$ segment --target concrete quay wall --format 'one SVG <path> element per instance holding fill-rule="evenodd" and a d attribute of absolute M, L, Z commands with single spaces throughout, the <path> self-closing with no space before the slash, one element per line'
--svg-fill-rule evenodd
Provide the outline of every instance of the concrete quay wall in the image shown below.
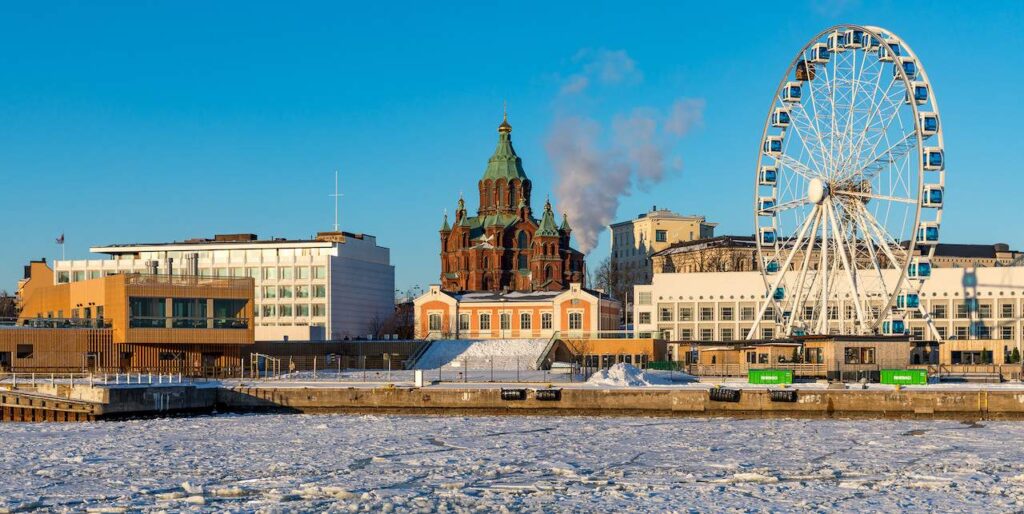
<path fill-rule="evenodd" d="M 654 390 L 632 389 L 604 390 L 566 388 L 559 390 L 559 400 L 538 400 L 534 389 L 528 389 L 525 400 L 503 400 L 499 388 L 382 388 L 370 389 L 348 388 L 290 388 L 236 387 L 220 390 L 218 403 L 225 408 L 235 410 L 257 410 L 272 408 L 298 412 L 344 411 L 376 411 L 427 414 L 454 411 L 487 414 L 606 414 L 746 416 L 863 417 L 1024 418 L 1024 391 L 982 390 L 953 391 L 949 390 L 799 390 L 795 402 L 773 402 L 767 390 L 743 390 L 737 402 L 712 401 L 707 390 Z"/>

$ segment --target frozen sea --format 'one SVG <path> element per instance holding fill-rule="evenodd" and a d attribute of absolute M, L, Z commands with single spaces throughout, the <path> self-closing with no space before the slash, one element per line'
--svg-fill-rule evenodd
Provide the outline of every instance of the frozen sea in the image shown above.
<path fill-rule="evenodd" d="M 1024 511 L 1024 423 L 935 421 L 583 417 L 516 417 L 301 415 L 220 415 L 216 416 L 73 424 L 0 424 L 0 511 L 285 512 L 501 512 L 506 511 L 567 512 L 701 512 L 838 511 L 843 512 L 950 511 Z"/>

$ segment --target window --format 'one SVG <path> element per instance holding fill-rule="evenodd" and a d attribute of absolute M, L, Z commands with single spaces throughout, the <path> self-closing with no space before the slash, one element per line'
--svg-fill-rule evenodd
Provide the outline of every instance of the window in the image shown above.
<path fill-rule="evenodd" d="M 838 307 L 836 306 L 830 306 L 828 309 L 828 319 L 831 320 L 837 320 L 838 318 Z"/>
<path fill-rule="evenodd" d="M 525 330 L 530 330 L 532 327 L 532 321 L 530 313 L 522 313 L 520 316 L 520 329 Z"/>
<path fill-rule="evenodd" d="M 912 339 L 919 340 L 923 340 L 924 336 L 924 329 L 921 327 L 915 327 L 911 329 Z"/>
<path fill-rule="evenodd" d="M 326 267 L 322 266 L 314 266 L 312 269 L 312 274 L 314 279 L 326 279 Z"/>
<path fill-rule="evenodd" d="M 528 258 L 526 254 L 518 254 L 517 261 L 518 269 L 522 271 L 528 270 L 529 266 L 528 265 Z"/>
<path fill-rule="evenodd" d="M 774 336 L 774 329 L 772 328 L 762 328 L 762 338 L 765 339 L 772 339 Z"/>
<path fill-rule="evenodd" d="M 692 339 L 692 330 L 688 328 L 685 328 L 680 330 L 680 339 L 683 340 L 688 340 Z"/>
<path fill-rule="evenodd" d="M 746 352 L 745 351 L 746 358 L 746 362 L 749 364 L 756 364 L 757 356 L 756 352 L 750 351 Z"/>
<path fill-rule="evenodd" d="M 638 324 L 651 324 L 651 312 L 638 312 Z"/>
<path fill-rule="evenodd" d="M 313 297 L 318 298 L 326 298 L 326 285 L 314 285 L 312 290 L 313 292 Z"/>
<path fill-rule="evenodd" d="M 965 319 L 969 317 L 968 308 L 969 307 L 967 303 L 961 303 L 956 305 L 956 319 Z"/>
<path fill-rule="evenodd" d="M 976 338 L 981 339 L 990 339 L 990 327 L 977 322 L 974 326 L 974 334 Z"/>
<path fill-rule="evenodd" d="M 720 332 L 722 341 L 729 341 L 733 340 L 733 329 L 729 328 L 722 328 Z"/>
<path fill-rule="evenodd" d="M 34 346 L 31 344 L 18 344 L 16 347 L 16 355 L 18 359 L 30 359 L 34 357 Z"/>
<path fill-rule="evenodd" d="M 733 320 L 733 307 L 722 307 L 720 310 L 721 320 L 725 321 L 729 321 Z"/>
<path fill-rule="evenodd" d="M 812 306 L 805 306 L 804 311 L 804 319 L 814 319 L 816 318 L 815 313 L 815 308 Z"/>
<path fill-rule="evenodd" d="M 305 280 L 309 278 L 309 267 L 295 267 L 295 279 Z"/>
<path fill-rule="evenodd" d="M 648 292 L 638 292 L 638 299 L 637 303 L 640 305 L 651 305 L 652 301 L 652 293 Z"/>
<path fill-rule="evenodd" d="M 279 298 L 293 298 L 293 286 L 279 286 Z"/>
<path fill-rule="evenodd" d="M 312 304 L 312 317 L 324 317 L 326 314 L 325 304 L 315 303 L 317 304 Z"/>
<path fill-rule="evenodd" d="M 673 321 L 673 309 L 669 306 L 659 306 L 659 321 L 664 322 L 669 322 Z"/>
<path fill-rule="evenodd" d="M 700 307 L 700 321 L 709 321 L 713 320 L 713 309 L 710 307 Z"/>
<path fill-rule="evenodd" d="M 992 317 L 992 304 L 979 304 L 978 307 L 979 318 L 988 319 Z"/>
<path fill-rule="evenodd" d="M 245 270 L 245 276 L 248 277 L 255 279 L 258 278 L 258 268 L 250 267 L 246 267 Z"/>
<path fill-rule="evenodd" d="M 289 280 L 293 279 L 293 267 L 280 267 L 279 272 L 279 278 L 283 280 Z"/>
<path fill-rule="evenodd" d="M 692 308 L 688 307 L 679 307 L 679 321 L 692 321 L 693 318 L 692 313 Z"/>
<path fill-rule="evenodd" d="M 553 317 L 551 313 L 542 313 L 541 318 L 542 325 L 542 329 L 548 330 L 552 328 L 552 323 Z"/>
<path fill-rule="evenodd" d="M 769 362 L 769 354 L 767 353 L 758 353 L 757 360 L 758 358 L 758 364 L 768 364 Z"/>
<path fill-rule="evenodd" d="M 936 327 L 937 332 L 940 339 L 946 339 L 947 334 L 947 330 L 946 327 Z"/>
<path fill-rule="evenodd" d="M 310 312 L 308 304 L 295 304 L 295 315 L 301 317 L 308 317 Z"/>
<path fill-rule="evenodd" d="M 740 319 L 744 321 L 749 321 L 753 320 L 755 315 L 753 307 L 742 307 L 741 310 Z"/>
<path fill-rule="evenodd" d="M 569 313 L 569 329 L 578 331 L 583 329 L 583 316 L 581 312 L 575 311 Z"/>
<path fill-rule="evenodd" d="M 711 341 L 713 338 L 713 330 L 709 328 L 701 328 L 700 331 L 700 339 L 703 341 Z"/>
<path fill-rule="evenodd" d="M 775 318 L 775 314 L 774 307 L 770 306 L 765 309 L 764 314 L 762 319 L 767 320 L 772 320 Z"/>
<path fill-rule="evenodd" d="M 89 271 L 88 273 L 88 277 L 89 279 L 93 279 L 100 278 L 101 274 L 99 270 L 95 270 L 93 271 Z"/>
<path fill-rule="evenodd" d="M 57 274 L 57 283 L 67 283 L 70 281 L 69 278 L 69 273 L 66 271 L 59 271 Z"/>
<path fill-rule="evenodd" d="M 83 271 L 74 271 L 72 275 L 72 281 L 75 282 L 84 281 L 85 279 L 85 272 Z"/>
<path fill-rule="evenodd" d="M 262 308 L 262 314 L 261 312 L 262 317 L 272 317 L 276 316 L 276 305 L 263 305 Z"/>
<path fill-rule="evenodd" d="M 162 298 L 134 297 L 129 297 L 129 303 L 130 321 L 129 326 L 133 328 L 162 328 L 166 326 L 166 300 Z"/>
<path fill-rule="evenodd" d="M 875 347 L 847 347 L 844 352 L 844 360 L 845 364 L 852 364 L 856 365 L 861 364 L 875 364 Z"/>
<path fill-rule="evenodd" d="M 269 267 L 267 268 L 263 268 L 263 280 L 277 280 L 277 268 Z"/>
<path fill-rule="evenodd" d="M 1012 340 L 1014 336 L 1014 327 L 1010 326 L 1002 326 L 1001 329 L 1001 339 L 1006 340 Z"/>
<path fill-rule="evenodd" d="M 510 319 L 511 317 L 509 313 L 501 313 L 499 317 L 500 327 L 501 330 L 509 330 L 511 325 Z"/>
<path fill-rule="evenodd" d="M 656 242 L 667 242 L 667 231 L 665 230 L 656 230 Z"/>
<path fill-rule="evenodd" d="M 310 298 L 310 287 L 307 285 L 300 285 L 295 286 L 296 298 Z"/>
<path fill-rule="evenodd" d="M 198 298 L 172 298 L 172 306 L 173 326 L 176 328 L 205 328 L 207 325 L 207 303 L 206 299 Z"/>
<path fill-rule="evenodd" d="M 1014 318 L 1013 311 L 1013 304 L 1001 304 L 1001 318 Z"/>
<path fill-rule="evenodd" d="M 262 289 L 262 297 L 265 299 L 272 299 L 277 297 L 277 288 L 274 286 L 263 286 Z"/>
<path fill-rule="evenodd" d="M 933 305 L 931 314 L 932 318 L 937 319 L 946 319 L 947 313 L 946 305 L 942 304 Z"/>
<path fill-rule="evenodd" d="M 291 305 L 284 304 L 286 305 L 280 305 L 278 311 L 280 317 L 291 317 L 293 314 L 293 310 Z"/>
<path fill-rule="evenodd" d="M 491 318 L 490 314 L 486 313 L 482 313 L 479 317 L 480 330 L 491 330 Z"/>
<path fill-rule="evenodd" d="M 441 322 L 442 318 L 440 313 L 431 313 L 428 318 L 429 330 L 432 331 L 441 331 Z"/>
<path fill-rule="evenodd" d="M 969 327 L 963 326 L 959 326 L 961 327 L 956 327 L 956 335 L 957 339 L 967 339 L 969 332 Z"/>
<path fill-rule="evenodd" d="M 805 348 L 804 353 L 804 362 L 810 364 L 820 364 L 824 363 L 824 354 L 822 348 Z"/>

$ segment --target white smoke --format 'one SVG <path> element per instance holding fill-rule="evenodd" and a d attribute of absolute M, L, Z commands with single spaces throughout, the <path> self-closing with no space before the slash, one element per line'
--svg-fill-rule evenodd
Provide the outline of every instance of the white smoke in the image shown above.
<path fill-rule="evenodd" d="M 622 198 L 631 194 L 633 186 L 645 190 L 682 170 L 682 159 L 672 153 L 675 143 L 703 122 L 704 100 L 682 98 L 675 101 L 669 109 L 638 108 L 613 117 L 610 129 L 606 131 L 600 122 L 588 116 L 576 113 L 557 115 L 547 141 L 546 149 L 556 174 L 555 193 L 559 208 L 567 213 L 580 251 L 587 253 L 596 246 L 601 232 L 613 221 Z M 560 90 L 560 99 L 581 95 L 594 81 L 606 85 L 638 80 L 641 75 L 625 51 L 588 51 L 585 55 L 594 57 L 593 61 L 583 62 L 581 72 L 570 75 Z"/>

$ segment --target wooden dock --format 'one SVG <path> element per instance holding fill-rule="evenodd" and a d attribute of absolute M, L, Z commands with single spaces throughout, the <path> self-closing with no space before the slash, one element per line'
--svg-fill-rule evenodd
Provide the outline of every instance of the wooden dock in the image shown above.
<path fill-rule="evenodd" d="M 19 390 L 0 391 L 0 421 L 9 422 L 63 422 L 90 421 L 95 420 L 100 404 L 93 402 L 70 399 L 51 395 Z"/>

